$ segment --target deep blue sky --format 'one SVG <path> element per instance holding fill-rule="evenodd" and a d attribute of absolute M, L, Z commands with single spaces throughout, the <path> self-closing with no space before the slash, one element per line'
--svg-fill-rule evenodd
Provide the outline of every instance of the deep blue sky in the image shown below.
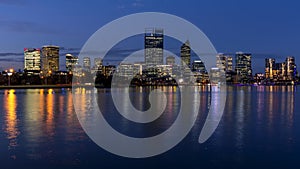
<path fill-rule="evenodd" d="M 234 53 L 238 51 L 250 52 L 253 53 L 253 62 L 254 72 L 263 72 L 264 60 L 265 57 L 274 57 L 281 63 L 287 55 L 291 55 L 296 57 L 296 63 L 300 66 L 300 9 L 299 11 L 300 2 L 292 0 L 270 0 L 208 0 L 206 1 L 196 0 L 179 1 L 173 0 L 96 0 L 92 1 L 84 0 L 0 0 L 0 70 L 10 67 L 19 68 L 23 68 L 23 48 L 28 47 L 40 47 L 44 45 L 51 44 L 58 45 L 65 48 L 65 50 L 61 50 L 61 54 L 79 50 L 85 42 L 94 32 L 107 23 L 122 16 L 138 12 L 163 12 L 173 14 L 183 18 L 191 22 L 200 28 L 210 39 L 216 48 L 218 52 L 229 53 Z"/>

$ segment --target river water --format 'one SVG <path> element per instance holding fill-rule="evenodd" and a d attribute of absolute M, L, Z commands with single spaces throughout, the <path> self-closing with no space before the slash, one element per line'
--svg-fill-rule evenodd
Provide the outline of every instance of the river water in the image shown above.
<path fill-rule="evenodd" d="M 300 93 L 295 86 L 228 86 L 227 97 L 224 113 L 218 127 L 211 137 L 203 144 L 198 144 L 198 138 L 207 115 L 211 96 L 210 90 L 206 87 L 199 87 L 200 97 L 200 103 L 199 114 L 193 127 L 187 136 L 174 148 L 160 155 L 148 158 L 134 159 L 117 156 L 102 149 L 89 138 L 82 128 L 78 120 L 73 104 L 73 97 L 71 89 L 18 89 L 0 90 L 1 103 L 0 108 L 0 169 L 13 168 L 65 168 L 150 168 L 259 168 L 298 168 L 300 164 L 299 158 L 300 154 L 300 99 Z M 119 132 L 134 137 L 150 137 L 163 132 L 169 128 L 176 119 L 180 108 L 180 94 L 177 87 L 160 87 L 168 100 L 165 111 L 158 120 L 144 125 L 136 124 L 123 118 L 114 107 L 113 100 L 107 99 L 111 94 L 111 89 L 98 89 L 97 93 L 99 105 L 107 121 Z M 146 110 L 150 107 L 147 94 L 152 88 L 135 88 L 129 91 L 130 101 L 137 109 Z M 118 144 L 118 140 L 111 141 Z M 128 99 L 124 104 L 128 104 Z"/>

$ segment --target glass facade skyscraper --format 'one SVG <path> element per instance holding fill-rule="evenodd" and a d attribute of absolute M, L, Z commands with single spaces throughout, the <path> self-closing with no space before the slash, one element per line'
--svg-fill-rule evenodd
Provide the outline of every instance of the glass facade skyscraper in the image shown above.
<path fill-rule="evenodd" d="M 266 58 L 265 61 L 265 78 L 269 79 L 273 79 L 273 75 L 274 76 L 276 71 L 276 67 L 277 67 L 275 63 L 275 59 L 273 58 Z M 279 65 L 278 66 L 279 68 Z"/>
<path fill-rule="evenodd" d="M 24 48 L 24 70 L 28 72 L 36 71 L 40 71 L 41 67 L 41 62 L 40 64 L 41 58 L 41 53 L 40 49 L 30 48 Z"/>
<path fill-rule="evenodd" d="M 296 76 L 297 72 L 296 68 L 295 59 L 293 56 L 290 56 L 286 58 L 286 76 L 287 80 L 294 80 Z"/>
<path fill-rule="evenodd" d="M 66 54 L 66 70 L 70 72 L 72 72 L 72 70 L 74 67 L 74 66 L 79 64 L 78 60 L 79 62 L 79 60 L 77 56 L 73 56 L 72 54 Z"/>
<path fill-rule="evenodd" d="M 42 49 L 42 57 L 41 61 L 42 65 L 42 71 L 43 69 L 44 74 L 53 72 L 58 71 L 59 71 L 59 46 L 47 45 L 49 46 L 43 46 Z"/>
<path fill-rule="evenodd" d="M 216 65 L 220 70 L 224 70 L 225 72 L 229 72 L 233 71 L 233 60 L 231 56 L 229 56 L 225 55 L 221 53 L 217 55 L 217 65 Z"/>
<path fill-rule="evenodd" d="M 252 77 L 252 68 L 251 61 L 252 55 L 249 53 L 237 52 L 236 55 L 236 65 L 235 69 L 237 74 L 239 78 L 239 81 L 243 83 L 245 82 L 245 83 L 250 81 Z"/>
<path fill-rule="evenodd" d="M 203 61 L 199 60 L 194 60 L 193 64 L 192 65 L 192 71 L 195 72 L 206 73 L 207 72 L 204 64 Z"/>
<path fill-rule="evenodd" d="M 87 70 L 90 70 L 91 66 L 91 61 L 90 57 L 84 57 L 83 60 L 83 68 Z"/>
<path fill-rule="evenodd" d="M 181 47 L 181 53 L 180 51 L 181 61 L 181 66 L 182 66 L 186 65 L 189 69 L 191 67 L 190 62 L 191 64 L 191 50 L 189 41 L 186 41 Z"/>
<path fill-rule="evenodd" d="M 145 30 L 144 43 L 145 41 L 145 60 L 146 66 L 152 66 L 159 65 L 163 65 L 163 40 L 164 38 L 163 29 L 153 28 L 149 28 Z"/>

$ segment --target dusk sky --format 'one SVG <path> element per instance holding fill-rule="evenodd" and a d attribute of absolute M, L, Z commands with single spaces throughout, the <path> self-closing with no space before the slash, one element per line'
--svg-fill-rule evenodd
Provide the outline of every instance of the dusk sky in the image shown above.
<path fill-rule="evenodd" d="M 197 0 L 175 1 L 169 0 L 98 0 L 92 1 L 66 0 L 0 0 L 0 71 L 12 67 L 16 69 L 23 69 L 23 49 L 28 47 L 39 48 L 44 45 L 52 44 L 62 47 L 60 52 L 62 57 L 69 52 L 78 52 L 89 37 L 97 30 L 106 24 L 113 20 L 126 15 L 141 12 L 163 12 L 179 16 L 193 23 L 205 33 L 215 46 L 218 52 L 227 53 L 234 53 L 238 51 L 249 52 L 253 53 L 253 64 L 254 72 L 264 72 L 264 58 L 269 57 L 274 57 L 279 62 L 283 62 L 286 56 L 296 56 L 296 65 L 300 65 L 300 9 L 299 11 L 300 2 L 292 0 L 275 0 L 271 1 L 267 0 L 209 0 L 205 1 Z"/>

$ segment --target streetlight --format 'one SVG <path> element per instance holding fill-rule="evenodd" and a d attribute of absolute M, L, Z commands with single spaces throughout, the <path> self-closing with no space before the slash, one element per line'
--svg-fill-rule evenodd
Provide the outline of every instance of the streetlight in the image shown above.
<path fill-rule="evenodd" d="M 10 86 L 10 79 L 11 81 L 10 76 L 13 74 L 14 70 L 12 68 L 8 70 L 10 71 L 8 73 L 7 71 L 8 79 L 8 86 Z"/>

